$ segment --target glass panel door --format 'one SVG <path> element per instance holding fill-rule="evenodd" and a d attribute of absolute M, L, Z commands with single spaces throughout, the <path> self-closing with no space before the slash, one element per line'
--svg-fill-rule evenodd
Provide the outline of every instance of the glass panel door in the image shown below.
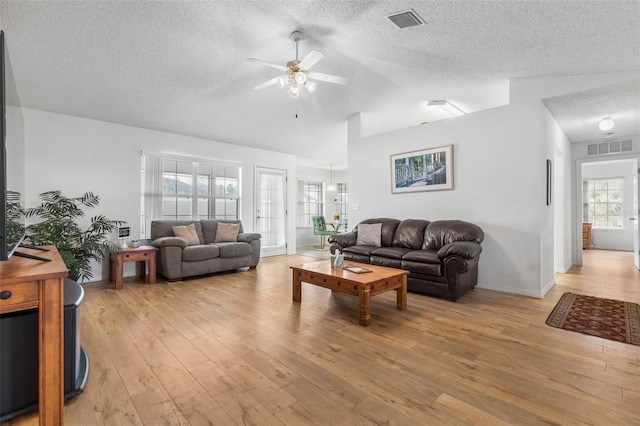
<path fill-rule="evenodd" d="M 284 170 L 256 167 L 256 232 L 261 233 L 261 256 L 264 257 L 286 254 L 286 217 L 287 213 L 286 208 L 286 171 Z"/>

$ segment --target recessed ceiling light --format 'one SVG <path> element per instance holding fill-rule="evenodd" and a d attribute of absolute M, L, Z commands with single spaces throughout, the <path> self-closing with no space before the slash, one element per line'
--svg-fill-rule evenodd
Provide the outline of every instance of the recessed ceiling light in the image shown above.
<path fill-rule="evenodd" d="M 600 123 L 599 124 L 599 129 L 602 131 L 606 131 L 611 130 L 614 126 L 615 123 L 614 122 L 612 119 L 607 117 L 607 118 L 602 119 Z"/>

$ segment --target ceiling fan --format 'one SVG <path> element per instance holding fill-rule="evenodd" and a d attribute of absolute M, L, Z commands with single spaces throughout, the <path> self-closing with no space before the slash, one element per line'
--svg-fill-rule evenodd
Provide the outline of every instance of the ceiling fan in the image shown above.
<path fill-rule="evenodd" d="M 316 89 L 316 81 L 321 81 L 343 85 L 347 85 L 348 81 L 346 78 L 334 75 L 316 72 L 311 72 L 310 68 L 322 59 L 325 55 L 321 52 L 317 50 L 313 50 L 300 61 L 298 58 L 298 44 L 304 35 L 299 31 L 295 31 L 290 34 L 290 39 L 296 43 L 296 59 L 287 62 L 285 66 L 250 57 L 249 61 L 254 62 L 283 71 L 285 74 L 267 81 L 254 87 L 256 91 L 273 85 L 277 85 L 281 88 L 289 85 L 289 94 L 293 97 L 299 96 L 300 92 L 300 87 L 303 86 L 311 93 Z"/>

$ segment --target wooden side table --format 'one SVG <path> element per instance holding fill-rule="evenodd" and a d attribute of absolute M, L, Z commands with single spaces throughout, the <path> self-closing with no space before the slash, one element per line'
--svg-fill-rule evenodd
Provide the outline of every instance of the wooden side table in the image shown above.
<path fill-rule="evenodd" d="M 125 262 L 136 261 L 138 274 L 139 278 L 145 278 L 146 264 L 148 261 L 149 269 L 147 284 L 156 284 L 156 253 L 158 249 L 152 246 L 141 246 L 137 248 L 126 248 L 121 251 L 110 254 L 109 275 L 109 282 L 115 282 L 115 289 L 121 289 L 123 286 L 123 266 Z"/>

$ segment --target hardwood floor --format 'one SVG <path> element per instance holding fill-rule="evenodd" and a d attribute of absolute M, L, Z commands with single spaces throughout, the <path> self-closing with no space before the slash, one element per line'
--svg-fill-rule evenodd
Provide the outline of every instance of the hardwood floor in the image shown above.
<path fill-rule="evenodd" d="M 407 311 L 397 311 L 394 291 L 372 298 L 372 323 L 366 328 L 358 325 L 358 299 L 304 283 L 301 305 L 292 302 L 290 265 L 320 260 L 294 255 L 262 259 L 256 271 L 233 273 L 169 284 L 144 285 L 133 278 L 125 279 L 124 289 L 116 291 L 107 283 L 85 284 L 86 298 L 81 308 L 82 342 L 90 356 L 91 372 L 86 392 L 65 403 L 65 425 L 231 425 L 482 424 L 590 424 L 605 425 L 640 424 L 640 347 L 549 327 L 544 322 L 562 294 L 567 291 L 640 302 L 640 273 L 633 267 L 631 253 L 584 250 L 585 264 L 557 277 L 555 286 L 543 300 L 475 288 L 456 303 L 409 293 Z M 12 420 L 5 425 L 37 425 L 37 413 Z"/>

